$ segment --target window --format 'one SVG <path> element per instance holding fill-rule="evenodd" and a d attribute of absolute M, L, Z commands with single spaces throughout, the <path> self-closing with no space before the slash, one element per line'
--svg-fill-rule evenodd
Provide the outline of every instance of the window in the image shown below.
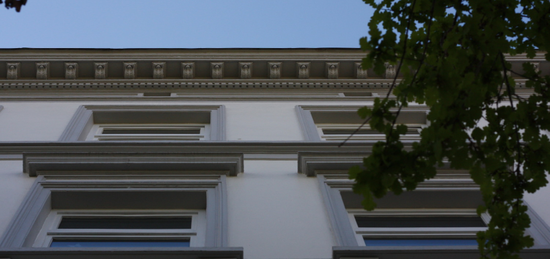
<path fill-rule="evenodd" d="M 86 105 L 79 108 L 60 137 L 59 141 L 82 141 L 86 140 L 107 141 L 163 140 L 196 141 L 216 141 L 225 140 L 225 117 L 224 106 L 102 106 Z"/>
<path fill-rule="evenodd" d="M 89 153 L 29 153 L 24 155 L 24 173 L 36 178 L 35 182 L 0 242 L 0 247 L 47 252 L 35 248 L 56 247 L 56 253 L 71 253 L 70 247 L 90 248 L 99 253 L 116 251 L 128 257 L 144 247 L 156 247 L 155 253 L 143 255 L 153 258 L 164 255 L 170 257 L 176 252 L 182 258 L 213 257 L 242 258 L 242 248 L 227 248 L 227 233 L 226 176 L 234 176 L 243 171 L 243 155 L 234 153 L 163 153 L 159 154 L 147 152 L 146 146 L 143 150 L 134 147 L 134 153 Z"/>
<path fill-rule="evenodd" d="M 355 231 L 356 237 L 359 245 L 364 246 L 471 246 L 477 246 L 476 233 L 485 229 L 486 225 L 485 221 L 477 215 L 475 209 L 380 209 L 370 212 L 354 209 L 356 210 L 348 210 L 351 224 Z M 483 216 L 488 220 L 488 215 Z"/>
<path fill-rule="evenodd" d="M 373 211 L 365 211 L 361 204 L 363 197 L 352 192 L 353 181 L 349 180 L 347 172 L 351 166 L 362 165 L 362 160 L 368 153 L 346 152 L 298 152 L 298 172 L 317 179 L 320 184 L 323 198 L 337 245 L 333 249 L 334 258 L 370 257 L 384 259 L 399 258 L 413 255 L 420 258 L 444 258 L 458 253 L 465 258 L 478 258 L 476 233 L 486 228 L 486 223 L 490 220 L 488 215 L 477 216 L 476 208 L 483 203 L 479 187 L 471 180 L 467 171 L 456 170 L 445 167 L 439 168 L 437 177 L 419 184 L 415 191 L 405 192 L 398 196 L 389 193 L 385 197 L 376 200 L 377 208 Z M 536 247 L 550 248 L 550 229 L 534 211 L 528 210 L 531 220 L 531 226 L 526 233 L 534 238 Z M 534 248 L 530 253 L 539 253 Z"/>
<path fill-rule="evenodd" d="M 306 140 L 313 141 L 342 141 L 346 139 L 360 127 L 362 128 L 352 136 L 349 140 L 373 140 L 384 139 L 385 135 L 375 130 L 371 129 L 368 124 L 361 126 L 363 121 L 357 114 L 357 110 L 361 107 L 339 106 L 296 106 L 297 110 Z M 410 107 L 401 111 L 396 123 L 401 124 L 405 124 L 408 128 L 408 132 L 400 138 L 407 140 L 417 140 L 420 136 L 420 132 L 427 124 L 427 107 Z"/>
<path fill-rule="evenodd" d="M 43 226 L 34 243 L 33 247 L 189 247 L 204 246 L 205 210 L 200 210 L 191 211 L 187 210 L 145 210 L 141 211 L 129 210 L 125 211 L 117 210 L 52 210 L 46 219 Z"/>
<path fill-rule="evenodd" d="M 209 124 L 104 124 L 100 125 L 94 125 L 88 135 L 87 140 L 97 140 L 101 141 L 118 140 L 184 140 L 191 141 L 208 140 L 210 127 Z"/>

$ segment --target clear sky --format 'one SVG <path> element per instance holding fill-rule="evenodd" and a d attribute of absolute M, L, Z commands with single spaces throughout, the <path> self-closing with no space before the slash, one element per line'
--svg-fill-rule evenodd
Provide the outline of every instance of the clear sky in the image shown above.
<path fill-rule="evenodd" d="M 359 47 L 359 38 L 367 35 L 368 29 L 367 24 L 373 10 L 360 0 L 92 0 L 29 0 L 19 14 L 12 9 L 0 8 L 0 48 L 18 48 L 22 47 L 41 48 L 236 48 L 240 47 L 247 48 L 349 47 L 354 48 Z"/>

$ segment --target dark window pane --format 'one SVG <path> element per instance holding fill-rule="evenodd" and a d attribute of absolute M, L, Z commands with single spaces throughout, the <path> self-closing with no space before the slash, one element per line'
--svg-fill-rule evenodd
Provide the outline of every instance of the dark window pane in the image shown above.
<path fill-rule="evenodd" d="M 350 135 L 357 129 L 323 129 L 323 133 L 327 135 Z M 354 134 L 383 134 L 375 130 L 365 129 L 360 129 L 359 131 Z"/>
<path fill-rule="evenodd" d="M 365 238 L 364 240 L 366 246 L 471 246 L 477 246 L 477 239 L 369 239 Z"/>
<path fill-rule="evenodd" d="M 186 240 L 53 240 L 50 247 L 190 247 L 190 242 Z"/>
<path fill-rule="evenodd" d="M 104 129 L 101 134 L 200 134 L 200 129 Z"/>
<path fill-rule="evenodd" d="M 397 228 L 416 227 L 486 227 L 486 225 L 480 217 L 474 216 L 454 216 L 450 217 L 438 216 L 436 217 L 432 216 L 424 217 L 426 216 L 416 217 L 394 217 L 388 216 L 382 217 L 356 216 L 355 218 L 359 227 L 365 228 L 378 227 L 393 227 Z"/>
<path fill-rule="evenodd" d="M 59 226 L 60 229 L 191 229 L 191 217 L 170 218 L 160 217 L 136 218 L 110 217 L 96 217 L 92 218 L 78 217 L 73 218 L 64 216 Z"/>
<path fill-rule="evenodd" d="M 328 135 L 351 135 L 357 129 L 323 129 L 323 134 Z M 376 130 L 370 129 L 361 129 L 354 134 L 357 134 L 367 135 L 378 134 L 384 134 Z M 415 128 L 409 127 L 406 134 L 419 134 L 418 129 L 419 128 Z"/>

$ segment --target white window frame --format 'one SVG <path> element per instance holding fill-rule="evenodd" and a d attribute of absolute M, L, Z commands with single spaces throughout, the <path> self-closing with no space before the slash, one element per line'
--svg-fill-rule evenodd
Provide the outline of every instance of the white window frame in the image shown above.
<path fill-rule="evenodd" d="M 33 247 L 50 247 L 54 238 L 60 238 L 69 240 L 74 239 L 106 239 L 113 240 L 125 238 L 140 240 L 179 240 L 184 239 L 190 241 L 190 247 L 204 247 L 205 243 L 205 235 L 206 217 L 205 210 L 142 210 L 140 211 L 128 210 L 52 210 L 49 214 L 36 238 Z M 69 217 L 73 218 L 82 217 L 90 218 L 97 217 L 122 217 L 126 218 L 139 217 L 191 217 L 191 229 L 59 229 L 58 227 L 64 217 Z"/>
<path fill-rule="evenodd" d="M 93 139 L 93 135 L 97 133 L 97 127 L 104 125 L 112 125 L 119 124 L 163 127 L 163 125 L 174 124 L 182 126 L 204 125 L 204 129 L 201 130 L 201 141 L 225 141 L 225 106 L 221 105 L 199 105 L 195 106 L 183 105 L 83 105 L 78 108 L 59 139 L 59 141 L 89 141 Z M 168 140 L 173 140 L 173 138 L 168 138 L 167 134 L 151 134 L 156 136 L 141 136 L 141 140 L 162 140 L 166 138 Z M 132 134 L 125 139 L 115 139 L 115 137 L 102 137 L 106 140 L 127 140 L 129 141 L 136 140 L 136 134 Z M 173 136 L 185 139 L 191 136 Z M 165 135 L 161 137 L 157 135 Z"/>
<path fill-rule="evenodd" d="M 376 209 L 373 211 L 368 211 L 356 209 L 347 209 L 349 219 L 355 234 L 359 246 L 365 246 L 364 237 L 381 238 L 432 238 L 437 239 L 442 238 L 461 238 L 476 239 L 477 232 L 486 230 L 486 227 L 438 227 L 398 228 L 400 227 L 363 228 L 359 227 L 355 218 L 357 216 L 410 216 L 478 216 L 475 209 Z M 490 216 L 485 213 L 480 216 L 486 225 L 490 220 Z"/>
<path fill-rule="evenodd" d="M 414 192 L 406 192 L 402 196 L 393 198 L 386 196 L 384 204 L 377 200 L 378 208 L 372 212 L 366 211 L 360 208 L 360 201 L 348 195 L 352 190 L 354 182 L 348 178 L 348 171 L 351 166 L 362 166 L 363 159 L 369 153 L 355 152 L 298 152 L 298 172 L 310 177 L 316 177 L 322 194 L 338 249 L 345 251 L 347 247 L 367 248 L 364 243 L 363 236 L 368 231 L 372 233 L 373 228 L 365 229 L 359 229 L 352 214 L 357 213 L 364 215 L 371 213 L 387 213 L 391 211 L 400 211 L 408 213 L 414 212 L 428 214 L 432 211 L 436 214 L 448 214 L 467 213 L 471 215 L 477 215 L 476 210 L 482 201 L 479 192 L 479 187 L 468 177 L 468 173 L 460 170 L 452 170 L 445 167 L 441 168 L 436 178 L 420 183 Z M 536 247 L 550 247 L 550 228 L 538 214 L 525 202 L 528 208 L 527 213 L 531 219 L 531 225 L 525 232 L 534 238 Z M 438 230 L 439 234 L 455 234 L 465 230 L 468 235 L 483 229 L 448 229 Z M 482 219 L 486 223 L 491 219 L 486 215 L 481 214 Z M 407 199 L 403 200 L 408 193 L 415 200 Z M 437 228 L 423 228 L 431 232 Z M 395 246 L 392 250 L 405 249 Z M 391 206 L 382 206 L 387 203 L 391 201 Z M 452 203 L 448 200 L 457 198 Z M 460 197 L 455 192 L 461 192 Z"/>
<path fill-rule="evenodd" d="M 206 124 L 101 124 L 97 125 L 93 125 L 86 139 L 88 140 L 103 141 L 134 140 L 172 140 L 195 141 L 200 141 L 209 140 L 210 125 Z M 197 129 L 201 132 L 198 134 L 126 134 L 103 134 L 104 130 L 122 130 L 125 129 L 131 130 L 144 129 L 158 130 L 165 129 L 178 129 L 182 130 L 193 129 Z"/>
<path fill-rule="evenodd" d="M 318 133 L 322 140 L 327 141 L 343 141 L 347 139 L 354 141 L 369 140 L 378 140 L 385 139 L 385 134 L 379 133 L 367 134 L 357 133 L 350 137 L 351 133 L 349 134 L 325 134 L 323 130 L 328 130 L 339 129 L 348 130 L 352 132 L 361 127 L 361 129 L 370 130 L 370 126 L 367 124 L 361 126 L 361 124 L 316 124 L 317 130 L 318 128 Z M 420 133 L 422 129 L 426 127 L 426 124 L 406 124 L 409 130 L 414 130 L 418 133 L 401 135 L 401 140 L 420 140 Z"/>
<path fill-rule="evenodd" d="M 295 107 L 302 128 L 304 137 L 306 141 L 342 141 L 349 138 L 351 134 L 324 134 L 323 129 L 343 129 L 353 131 L 360 127 L 363 129 L 370 129 L 370 125 L 366 124 L 361 127 L 363 121 L 357 114 L 357 110 L 363 106 L 306 106 L 298 105 Z M 426 118 L 425 123 L 419 123 L 418 114 L 428 114 L 428 107 L 421 105 L 405 107 L 400 113 L 405 117 L 400 117 L 405 121 L 397 123 L 406 125 L 410 129 L 416 129 L 419 134 L 407 134 L 401 135 L 401 139 L 405 141 L 418 141 L 420 138 L 420 131 L 430 125 Z M 359 134 L 352 135 L 349 140 L 354 141 L 380 140 L 385 138 L 385 135 L 380 133 L 370 134 Z M 413 117 L 407 117 L 405 113 L 414 113 Z M 313 120 L 316 116 L 317 121 Z M 409 122 L 405 120 L 408 118 Z"/>
<path fill-rule="evenodd" d="M 228 230 L 226 176 L 235 176 L 243 171 L 243 154 L 235 153 L 147 153 L 145 149 L 136 148 L 133 153 L 104 152 L 100 153 L 24 153 L 24 172 L 36 180 L 0 241 L 0 247 L 28 248 L 32 247 L 50 212 L 56 210 L 134 210 L 205 210 L 204 247 L 209 248 L 227 248 L 227 234 Z"/>

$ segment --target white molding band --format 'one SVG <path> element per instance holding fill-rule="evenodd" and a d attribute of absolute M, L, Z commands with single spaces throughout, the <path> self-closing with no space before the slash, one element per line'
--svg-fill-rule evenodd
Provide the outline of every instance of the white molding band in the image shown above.
<path fill-rule="evenodd" d="M 32 176 L 55 174 L 65 174 L 70 175 L 81 174 L 85 174 L 91 171 L 103 171 L 107 170 L 112 173 L 119 174 L 131 171 L 137 172 L 158 171 L 190 172 L 195 173 L 202 171 L 214 171 L 231 176 L 235 176 L 244 171 L 243 164 L 243 154 L 235 153 L 113 153 L 109 152 L 101 153 L 25 153 L 23 157 L 23 172 Z"/>

